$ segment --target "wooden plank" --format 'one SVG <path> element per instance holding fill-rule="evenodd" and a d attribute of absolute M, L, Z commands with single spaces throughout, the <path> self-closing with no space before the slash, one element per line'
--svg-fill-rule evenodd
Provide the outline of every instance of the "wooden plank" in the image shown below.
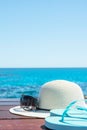
<path fill-rule="evenodd" d="M 42 119 L 17 119 L 19 120 L 15 119 L 17 120 L 0 120 L 0 130 L 47 130 L 49 129 L 45 128 L 44 124 L 44 120 Z"/>

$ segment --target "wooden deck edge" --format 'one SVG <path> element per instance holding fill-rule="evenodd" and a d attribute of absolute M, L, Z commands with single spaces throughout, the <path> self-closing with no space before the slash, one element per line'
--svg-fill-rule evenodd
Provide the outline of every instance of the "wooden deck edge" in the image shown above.
<path fill-rule="evenodd" d="M 3 105 L 19 105 L 20 103 L 20 99 L 13 98 L 13 99 L 6 98 L 4 99 L 0 99 L 0 106 Z"/>

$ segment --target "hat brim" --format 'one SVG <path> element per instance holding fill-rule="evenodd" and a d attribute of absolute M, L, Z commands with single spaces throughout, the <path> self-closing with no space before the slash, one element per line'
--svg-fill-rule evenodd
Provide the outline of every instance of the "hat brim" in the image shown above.
<path fill-rule="evenodd" d="M 8 110 L 11 112 L 11 113 L 23 116 L 26 116 L 38 118 L 45 118 L 49 116 L 50 115 L 50 111 L 42 110 L 38 110 L 38 109 L 34 111 L 26 111 L 19 106 L 15 106 L 17 107 L 13 107 Z"/>

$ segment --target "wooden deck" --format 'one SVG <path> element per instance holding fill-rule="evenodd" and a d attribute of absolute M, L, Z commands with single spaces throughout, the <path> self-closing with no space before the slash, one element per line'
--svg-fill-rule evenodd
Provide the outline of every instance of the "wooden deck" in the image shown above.
<path fill-rule="evenodd" d="M 48 130 L 44 125 L 44 119 L 32 118 L 30 117 L 20 116 L 13 114 L 12 115 L 9 111 L 10 108 L 15 106 L 19 105 L 19 99 L 0 99 L 0 130 Z M 87 95 L 85 98 L 87 99 Z"/>
<path fill-rule="evenodd" d="M 17 101 L 13 100 L 9 101 L 11 100 L 0 100 L 0 130 L 47 130 L 49 129 L 45 128 L 44 123 L 44 119 L 33 118 L 22 116 L 15 115 L 10 113 L 9 110 L 11 107 L 18 105 L 19 102 L 16 100 Z"/>

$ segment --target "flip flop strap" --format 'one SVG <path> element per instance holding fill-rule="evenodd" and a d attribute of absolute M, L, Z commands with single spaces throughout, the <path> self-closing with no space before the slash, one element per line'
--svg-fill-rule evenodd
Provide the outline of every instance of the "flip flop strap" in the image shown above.
<path fill-rule="evenodd" d="M 62 115 L 61 123 L 62 122 L 64 122 L 64 117 L 68 115 L 68 113 L 69 109 L 78 101 L 74 101 L 72 102 L 67 106 Z"/>
<path fill-rule="evenodd" d="M 75 107 L 79 110 L 82 110 L 87 111 L 87 108 L 79 106 Z"/>
<path fill-rule="evenodd" d="M 62 119 L 59 121 L 64 122 L 64 117 L 67 116 L 68 116 L 68 112 L 70 109 L 75 103 L 83 101 L 84 100 L 79 100 L 81 101 L 74 101 L 69 104 L 64 111 L 62 115 Z M 85 107 L 77 106 L 76 109 L 79 110 L 83 110 L 87 112 L 87 108 Z M 86 99 L 85 101 L 87 101 Z"/>

